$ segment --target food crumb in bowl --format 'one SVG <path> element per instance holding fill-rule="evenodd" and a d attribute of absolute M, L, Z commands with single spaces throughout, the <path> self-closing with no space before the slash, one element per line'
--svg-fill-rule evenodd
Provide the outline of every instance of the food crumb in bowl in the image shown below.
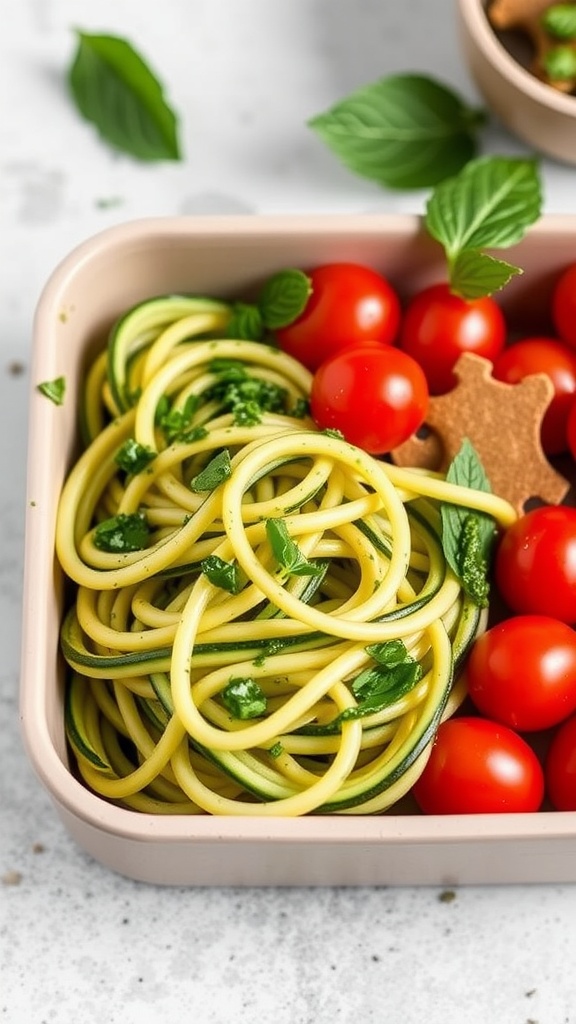
<path fill-rule="evenodd" d="M 455 891 L 451 889 L 441 891 L 438 897 L 439 902 L 446 903 L 451 903 L 455 901 L 457 895 Z"/>
<path fill-rule="evenodd" d="M 23 877 L 20 871 L 13 870 L 9 870 L 3 874 L 1 879 L 2 885 L 7 886 L 16 886 L 20 884 Z"/>

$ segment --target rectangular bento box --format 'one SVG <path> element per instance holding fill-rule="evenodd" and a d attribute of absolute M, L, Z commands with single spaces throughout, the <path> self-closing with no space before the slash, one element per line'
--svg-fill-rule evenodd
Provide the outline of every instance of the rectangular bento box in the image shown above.
<path fill-rule="evenodd" d="M 90 792 L 74 774 L 68 759 L 63 712 L 64 671 L 59 654 L 59 631 L 64 601 L 64 583 L 53 553 L 58 494 L 77 447 L 77 390 L 89 354 L 101 343 L 114 320 L 134 304 L 159 294 L 183 292 L 229 298 L 250 296 L 272 272 L 291 266 L 306 268 L 328 261 L 347 260 L 369 264 L 389 277 L 403 298 L 445 276 L 443 253 L 425 232 L 421 217 L 399 215 L 337 216 L 226 217 L 147 219 L 108 229 L 80 246 L 63 261 L 47 283 L 36 311 L 31 381 L 21 695 L 22 730 L 28 755 L 67 830 L 83 850 L 114 871 L 149 883 L 196 886 L 449 885 L 477 883 L 576 882 L 576 813 L 427 816 L 389 812 L 378 816 L 311 815 L 299 818 L 155 816 L 114 806 Z M 501 301 L 515 326 L 533 333 L 547 330 L 545 314 L 556 274 L 576 257 L 576 216 L 545 216 L 506 257 L 524 269 L 501 294 Z M 58 407 L 37 392 L 36 384 L 61 376 L 66 380 L 65 402 Z"/>

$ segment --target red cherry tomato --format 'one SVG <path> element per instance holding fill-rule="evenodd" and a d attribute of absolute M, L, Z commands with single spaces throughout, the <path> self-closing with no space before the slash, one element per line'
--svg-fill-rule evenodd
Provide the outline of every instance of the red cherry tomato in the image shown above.
<path fill-rule="evenodd" d="M 419 365 L 409 356 L 393 346 L 385 346 L 372 343 L 346 349 L 325 361 L 315 374 L 312 383 L 310 403 L 312 416 L 320 429 L 338 429 L 349 442 L 373 454 L 385 454 L 406 440 L 422 425 L 428 408 L 428 392 L 425 377 Z"/>
<path fill-rule="evenodd" d="M 570 345 L 576 346 L 576 263 L 565 269 L 557 281 L 552 294 L 552 316 L 555 328 L 561 338 Z"/>
<path fill-rule="evenodd" d="M 413 794 L 421 810 L 429 814 L 450 814 L 524 812 L 534 812 L 540 809 L 544 793 L 544 773 L 536 754 L 524 739 L 508 727 L 483 718 L 461 717 L 449 719 L 440 725 L 428 762 L 422 774 L 413 787 Z"/>
<path fill-rule="evenodd" d="M 279 347 L 313 371 L 329 357 L 346 347 L 369 340 L 387 344 L 394 343 L 399 328 L 401 313 L 400 300 L 388 280 L 371 268 L 359 264 L 342 262 L 323 265 L 312 270 L 308 275 L 311 281 L 312 292 L 303 313 L 291 324 L 275 331 Z"/>
<path fill-rule="evenodd" d="M 547 792 L 554 809 L 561 811 L 567 811 L 576 810 L 576 714 L 559 726 L 551 741 L 544 767 Z"/>
<path fill-rule="evenodd" d="M 576 633 L 565 623 L 547 616 L 520 615 L 505 620 L 492 627 L 475 641 L 469 656 L 466 668 L 468 692 L 476 708 L 482 715 L 520 731 L 542 730 L 558 724 L 576 710 Z"/>
<path fill-rule="evenodd" d="M 494 362 L 493 375 L 496 379 L 512 384 L 518 383 L 530 374 L 547 373 L 554 387 L 554 393 L 543 419 L 541 433 L 542 446 L 547 455 L 557 454 L 567 449 L 567 421 L 572 402 L 576 394 L 576 352 L 565 344 L 555 339 L 546 337 L 535 337 L 521 340 L 504 349 Z"/>
<path fill-rule="evenodd" d="M 452 389 L 457 381 L 452 369 L 462 353 L 471 352 L 493 361 L 503 348 L 506 338 L 506 323 L 501 309 L 491 297 L 485 297 L 470 301 L 452 294 L 448 284 L 442 283 L 427 288 L 416 295 L 406 307 L 401 327 L 399 344 L 402 349 L 416 359 L 422 367 L 426 376 L 431 394 L 442 394 Z"/>
<path fill-rule="evenodd" d="M 576 507 L 546 505 L 531 510 L 522 516 L 506 530 L 497 547 L 494 562 L 496 584 L 506 604 L 515 613 L 538 614 L 551 616 L 569 624 L 576 623 Z"/>
<path fill-rule="evenodd" d="M 576 396 L 573 400 L 568 413 L 566 429 L 568 447 L 572 456 L 576 461 Z"/>

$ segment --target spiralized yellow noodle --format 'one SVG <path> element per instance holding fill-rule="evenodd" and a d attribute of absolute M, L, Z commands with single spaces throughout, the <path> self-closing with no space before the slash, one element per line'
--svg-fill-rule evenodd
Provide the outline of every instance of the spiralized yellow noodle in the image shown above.
<path fill-rule="evenodd" d="M 447 565 L 439 537 L 441 503 L 448 502 L 491 515 L 504 526 L 516 518 L 511 506 L 492 494 L 460 487 L 437 476 L 394 467 L 315 427 L 305 412 L 312 377 L 304 367 L 272 346 L 224 337 L 229 312 L 223 303 L 174 297 L 143 304 L 128 314 L 112 334 L 108 352 L 97 356 L 86 377 L 81 413 L 86 444 L 62 489 L 56 532 L 57 558 L 76 591 L 62 628 L 62 650 L 70 668 L 66 713 L 67 733 L 80 776 L 93 791 L 138 812 L 157 814 L 296 815 L 315 813 L 369 814 L 385 812 L 405 795 L 423 769 L 436 728 L 460 704 L 463 689 L 455 683 L 457 663 L 485 621 Z M 379 660 L 392 643 L 414 672 L 407 685 L 388 684 Z M 143 543 L 102 543 L 103 526 L 136 520 L 147 525 Z M 233 384 L 247 380 L 267 396 L 263 411 L 256 411 Z M 383 680 L 382 696 L 364 706 L 360 678 Z M 127 444 L 149 459 L 132 473 L 118 456 Z M 270 524 L 282 524 L 281 538 L 301 568 L 282 558 Z M 233 702 L 247 692 L 258 697 L 254 710 Z M 223 582 L 208 567 L 232 573 Z M 211 480 L 219 456 L 225 470 Z"/>

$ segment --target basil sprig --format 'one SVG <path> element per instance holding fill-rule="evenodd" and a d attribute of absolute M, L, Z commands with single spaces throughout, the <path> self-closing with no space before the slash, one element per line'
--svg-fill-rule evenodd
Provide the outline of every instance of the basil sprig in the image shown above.
<path fill-rule="evenodd" d="M 285 575 L 306 576 L 313 576 L 323 574 L 324 570 L 322 566 L 307 559 L 297 544 L 290 536 L 285 521 L 280 518 L 269 518 L 265 524 L 267 537 L 274 556 Z"/>
<path fill-rule="evenodd" d="M 456 173 L 477 154 L 478 132 L 487 119 L 484 111 L 470 106 L 452 89 L 427 75 L 404 73 L 383 78 L 359 89 L 326 111 L 311 118 L 307 124 L 352 172 L 391 189 L 416 189 L 429 187 Z"/>
<path fill-rule="evenodd" d="M 464 298 L 473 299 L 501 289 L 513 276 L 522 272 L 520 268 L 498 259 L 483 250 L 506 248 L 519 242 L 527 230 L 540 216 L 542 204 L 542 189 L 537 160 L 493 156 L 477 158 L 469 163 L 458 174 L 436 186 L 426 205 L 425 223 L 429 234 L 444 247 L 451 290 Z"/>
<path fill-rule="evenodd" d="M 94 34 L 77 31 L 77 49 L 69 71 L 69 84 L 75 105 L 83 117 L 94 125 L 104 140 L 114 148 L 130 155 L 141 161 L 179 160 L 181 156 L 177 130 L 177 116 L 164 98 L 162 86 L 147 64 L 127 40 L 112 35 Z"/>
<path fill-rule="evenodd" d="M 483 607 L 488 604 L 489 585 L 488 576 L 496 532 L 494 519 L 487 514 L 462 506 L 446 503 L 441 504 L 442 542 L 447 562 L 461 583 L 464 590 L 478 606 Z M 471 442 L 466 437 L 449 467 L 446 478 L 449 482 L 481 491 L 490 492 L 491 487 L 480 460 Z"/>

